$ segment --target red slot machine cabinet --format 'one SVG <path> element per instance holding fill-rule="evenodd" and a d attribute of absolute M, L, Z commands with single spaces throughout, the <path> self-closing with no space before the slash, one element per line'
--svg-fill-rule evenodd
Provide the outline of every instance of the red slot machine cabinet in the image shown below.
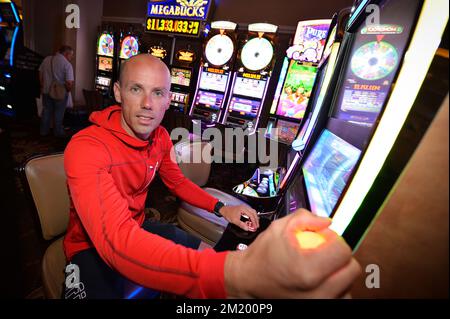
<path fill-rule="evenodd" d="M 248 33 L 239 50 L 236 70 L 233 74 L 230 97 L 228 100 L 222 123 L 228 126 L 235 127 L 239 127 L 252 132 L 258 127 L 260 115 L 263 108 L 268 86 L 271 76 L 275 61 L 275 50 L 277 26 L 265 23 L 255 23 L 248 26 Z"/>
<path fill-rule="evenodd" d="M 215 123 L 219 121 L 222 115 L 225 103 L 226 95 L 229 87 L 231 74 L 235 60 L 237 36 L 236 32 L 237 24 L 229 21 L 215 21 L 211 23 L 211 30 L 205 41 L 203 48 L 203 55 L 199 70 L 198 80 L 189 115 L 195 119 L 199 119 L 207 123 Z"/>

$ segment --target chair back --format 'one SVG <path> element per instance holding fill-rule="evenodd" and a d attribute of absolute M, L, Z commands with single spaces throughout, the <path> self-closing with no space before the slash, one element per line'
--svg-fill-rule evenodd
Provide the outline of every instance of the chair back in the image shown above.
<path fill-rule="evenodd" d="M 58 154 L 46 155 L 33 158 L 26 163 L 24 169 L 25 174 L 38 215 L 44 240 L 50 240 L 64 233 L 68 224 L 70 203 L 66 182 L 66 178 L 64 168 L 63 153 Z"/>
<path fill-rule="evenodd" d="M 179 167 L 185 176 L 196 184 L 201 187 L 207 184 L 210 175 L 212 159 L 212 146 L 210 143 L 203 141 L 180 141 L 175 146 L 175 151 Z"/>
<path fill-rule="evenodd" d="M 63 247 L 63 235 L 66 230 L 69 218 L 69 212 L 70 202 L 66 182 L 64 167 L 63 153 L 34 157 L 26 162 L 23 169 L 38 216 L 43 238 L 48 241 L 53 240 L 46 250 L 42 260 L 42 280 L 46 298 L 56 299 L 60 298 L 62 293 L 65 278 L 64 271 L 66 263 L 66 259 Z"/>

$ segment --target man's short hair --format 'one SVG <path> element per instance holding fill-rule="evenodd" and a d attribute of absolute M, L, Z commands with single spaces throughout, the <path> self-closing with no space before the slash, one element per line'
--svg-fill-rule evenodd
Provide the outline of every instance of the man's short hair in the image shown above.
<path fill-rule="evenodd" d="M 68 45 L 63 45 L 59 48 L 58 52 L 61 54 L 72 52 L 74 51 L 72 47 Z"/>

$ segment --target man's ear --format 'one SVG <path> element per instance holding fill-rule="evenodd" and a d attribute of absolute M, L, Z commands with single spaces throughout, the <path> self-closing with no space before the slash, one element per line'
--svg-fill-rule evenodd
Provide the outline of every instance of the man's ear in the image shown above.
<path fill-rule="evenodd" d="M 169 109 L 171 101 L 171 92 L 169 92 L 169 96 L 168 100 L 166 104 L 165 111 L 167 111 Z"/>
<path fill-rule="evenodd" d="M 114 91 L 114 95 L 115 99 L 118 103 L 121 103 L 121 97 L 120 88 L 120 84 L 118 81 L 114 83 L 114 88 L 113 86 Z"/>

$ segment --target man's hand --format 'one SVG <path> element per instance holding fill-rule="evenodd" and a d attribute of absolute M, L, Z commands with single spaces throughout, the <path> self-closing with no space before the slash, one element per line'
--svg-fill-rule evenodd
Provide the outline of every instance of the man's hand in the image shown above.
<path fill-rule="evenodd" d="M 235 206 L 223 206 L 218 212 L 229 222 L 236 225 L 246 231 L 256 231 L 259 227 L 259 218 L 255 210 L 245 205 L 239 205 Z M 245 215 L 249 217 L 249 221 L 245 222 L 241 221 L 241 215 Z"/>
<path fill-rule="evenodd" d="M 324 218 L 317 217 L 302 209 L 288 216 L 277 220 L 252 243 L 246 250 L 229 252 L 225 264 L 225 284 L 229 298 L 333 298 L 344 297 L 361 271 L 359 264 L 353 259 L 350 247 L 335 233 L 328 228 L 331 220 Z M 299 241 L 299 234 L 304 231 L 317 233 L 325 239 L 319 246 L 309 245 L 301 245 Z"/>

